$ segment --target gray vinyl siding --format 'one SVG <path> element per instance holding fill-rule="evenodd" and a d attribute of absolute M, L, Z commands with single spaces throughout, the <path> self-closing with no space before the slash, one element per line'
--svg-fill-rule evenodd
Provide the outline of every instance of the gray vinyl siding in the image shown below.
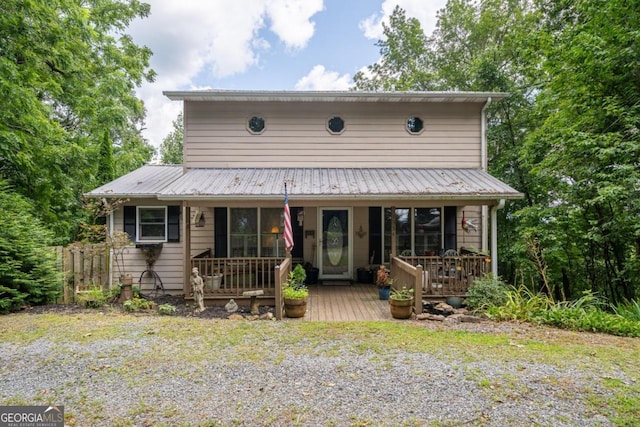
<path fill-rule="evenodd" d="M 190 168 L 221 167 L 364 167 L 481 168 L 481 103 L 385 103 L 369 104 L 347 103 L 297 103 L 293 102 L 241 103 L 187 102 L 185 104 L 185 128 L 184 165 Z M 247 130 L 247 119 L 256 114 L 264 117 L 266 124 L 265 131 L 257 136 Z M 345 130 L 339 135 L 330 134 L 326 128 L 327 120 L 336 114 L 345 120 Z M 424 131 L 417 136 L 406 131 L 406 120 L 412 116 L 419 116 L 424 122 Z"/>

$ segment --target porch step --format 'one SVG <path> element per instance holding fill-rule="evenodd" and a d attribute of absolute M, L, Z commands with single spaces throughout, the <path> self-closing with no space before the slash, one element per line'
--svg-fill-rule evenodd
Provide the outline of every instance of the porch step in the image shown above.
<path fill-rule="evenodd" d="M 323 286 L 347 286 L 352 284 L 352 280 L 321 280 L 320 283 Z"/>

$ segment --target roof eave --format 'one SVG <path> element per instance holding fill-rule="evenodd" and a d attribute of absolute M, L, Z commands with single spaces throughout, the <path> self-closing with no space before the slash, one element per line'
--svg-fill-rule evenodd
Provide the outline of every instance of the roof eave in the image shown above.
<path fill-rule="evenodd" d="M 442 102 L 468 102 L 472 100 L 478 102 L 483 102 L 489 98 L 496 100 L 506 98 L 510 94 L 502 92 L 463 92 L 447 91 L 421 92 L 385 91 L 381 92 L 363 91 L 245 91 L 223 90 L 199 90 L 195 91 L 163 91 L 163 95 L 174 101 L 237 101 L 288 102 L 292 101 L 323 102 Z"/>

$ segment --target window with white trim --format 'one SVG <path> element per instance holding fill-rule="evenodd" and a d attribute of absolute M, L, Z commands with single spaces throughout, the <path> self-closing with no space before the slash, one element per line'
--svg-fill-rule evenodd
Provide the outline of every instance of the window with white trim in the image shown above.
<path fill-rule="evenodd" d="M 167 242 L 167 210 L 166 206 L 148 207 L 137 206 L 137 213 L 138 222 L 137 227 L 137 241 L 142 242 Z"/>

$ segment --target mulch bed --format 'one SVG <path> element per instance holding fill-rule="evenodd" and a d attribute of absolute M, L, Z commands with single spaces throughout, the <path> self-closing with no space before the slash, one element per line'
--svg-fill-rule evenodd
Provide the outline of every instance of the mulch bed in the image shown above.
<path fill-rule="evenodd" d="M 176 309 L 174 316 L 191 317 L 215 319 L 225 319 L 230 315 L 223 306 L 207 306 L 204 312 L 196 313 L 192 304 L 187 305 L 185 299 L 181 296 L 162 295 L 155 297 L 147 297 L 147 299 L 154 301 L 157 309 L 146 313 L 152 314 L 156 314 L 158 305 L 165 304 L 172 304 Z M 123 305 L 116 302 L 97 308 L 88 308 L 80 304 L 50 304 L 39 306 L 24 307 L 22 312 L 33 314 L 53 313 L 66 314 L 72 314 L 90 312 L 113 312 L 114 310 L 125 312 Z M 250 317 L 250 307 L 248 306 L 240 306 L 236 314 L 240 314 L 246 317 Z M 274 313 L 274 307 L 260 305 L 260 315 L 270 312 Z M 144 314 L 146 311 L 142 310 L 135 312 Z"/>

